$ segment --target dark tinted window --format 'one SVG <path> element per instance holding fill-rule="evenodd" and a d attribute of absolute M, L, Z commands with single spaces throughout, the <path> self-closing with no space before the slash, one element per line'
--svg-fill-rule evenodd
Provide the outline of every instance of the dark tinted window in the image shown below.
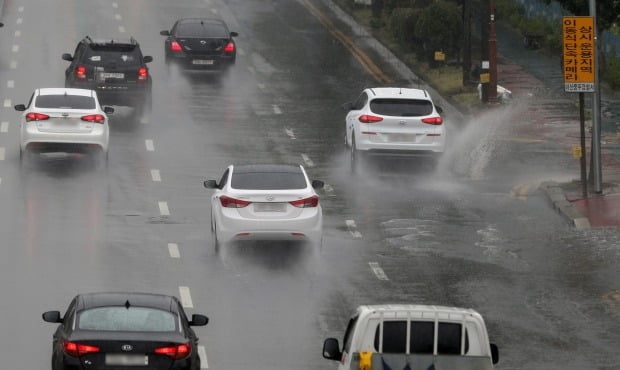
<path fill-rule="evenodd" d="M 354 316 L 356 317 L 351 318 L 347 326 L 343 340 L 343 351 L 350 353 L 350 348 L 352 340 L 353 334 L 352 336 L 357 320 L 358 320 L 358 316 Z"/>
<path fill-rule="evenodd" d="M 382 346 L 383 353 L 406 353 L 407 321 L 385 321 L 383 324 L 383 348 Z M 381 325 L 378 325 L 375 334 L 374 346 L 376 350 L 380 350 L 380 333 Z"/>
<path fill-rule="evenodd" d="M 364 91 L 358 98 L 354 104 L 353 107 L 354 110 L 361 110 L 365 105 L 368 100 L 368 97 L 366 93 Z"/>
<path fill-rule="evenodd" d="M 145 307 L 139 307 L 111 306 L 109 307 L 99 307 L 86 310 L 79 313 L 77 327 L 82 330 L 119 331 L 160 332 L 168 332 L 176 330 L 177 319 L 172 313 L 157 309 Z"/>
<path fill-rule="evenodd" d="M 233 171 L 231 179 L 231 187 L 237 189 L 274 190 L 297 189 L 303 189 L 307 187 L 306 179 L 300 169 L 298 172 L 286 171 L 279 171 L 275 170 L 269 171 L 262 171 L 258 170 L 243 172 Z"/>
<path fill-rule="evenodd" d="M 95 98 L 87 96 L 65 95 L 41 95 L 36 98 L 35 106 L 41 108 L 54 108 L 77 109 L 95 109 L 96 107 Z"/>
<path fill-rule="evenodd" d="M 431 115 L 433 108 L 433 106 L 431 102 L 427 100 L 405 99 L 375 99 L 371 101 L 370 106 L 371 111 L 377 114 L 389 116 L 410 117 Z"/>
<path fill-rule="evenodd" d="M 229 38 L 229 33 L 225 26 L 221 24 L 217 23 L 203 22 L 205 23 L 195 22 L 188 22 L 179 24 L 176 29 L 176 33 L 177 37 L 199 37 L 222 38 Z"/>
<path fill-rule="evenodd" d="M 431 354 L 433 353 L 434 327 L 434 322 L 417 322 L 413 321 L 411 324 L 411 330 L 410 353 Z"/>
<path fill-rule="evenodd" d="M 126 45 L 122 44 L 118 45 L 106 45 L 103 44 L 99 45 L 91 45 L 91 47 L 86 49 L 85 54 L 82 59 L 82 62 L 97 66 L 105 66 L 114 63 L 120 65 L 138 65 L 142 64 L 142 56 L 139 49 L 134 45 Z"/>
<path fill-rule="evenodd" d="M 438 332 L 438 354 L 460 354 L 461 340 L 461 335 L 462 325 L 455 323 L 439 323 Z M 465 351 L 467 351 L 467 347 Z"/>

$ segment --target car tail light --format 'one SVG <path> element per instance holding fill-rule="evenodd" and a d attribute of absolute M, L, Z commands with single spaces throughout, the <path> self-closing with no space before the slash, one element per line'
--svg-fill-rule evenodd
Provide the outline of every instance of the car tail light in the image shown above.
<path fill-rule="evenodd" d="M 289 202 L 292 205 L 299 208 L 308 208 L 317 207 L 319 202 L 319 197 L 315 195 L 314 196 L 307 198 Z"/>
<path fill-rule="evenodd" d="M 189 344 L 180 344 L 175 346 L 161 347 L 154 349 L 154 353 L 171 357 L 172 359 L 179 360 L 187 357 L 191 353 L 191 348 Z"/>
<path fill-rule="evenodd" d="M 428 117 L 430 118 L 425 118 L 421 120 L 424 123 L 432 125 L 440 125 L 443 123 L 443 119 L 440 117 Z"/>
<path fill-rule="evenodd" d="M 381 117 L 379 117 L 371 115 L 363 115 L 359 117 L 359 121 L 363 123 L 374 123 L 382 121 L 384 119 Z"/>
<path fill-rule="evenodd" d="M 76 77 L 79 79 L 86 79 L 86 75 L 87 71 L 86 67 L 82 65 L 78 65 L 80 66 L 77 66 L 76 71 L 75 69 Z"/>
<path fill-rule="evenodd" d="M 99 123 L 104 123 L 105 119 L 105 118 L 103 115 L 99 114 L 92 114 L 94 115 L 90 115 L 82 116 L 81 118 L 83 121 Z"/>
<path fill-rule="evenodd" d="M 48 120 L 49 118 L 49 116 L 45 114 L 30 112 L 31 113 L 27 113 L 25 117 L 27 122 L 34 121 Z"/>
<path fill-rule="evenodd" d="M 84 355 L 92 353 L 96 353 L 100 351 L 99 347 L 94 346 L 90 345 L 77 343 L 68 341 L 69 342 L 65 342 L 63 347 L 66 354 L 73 357 L 80 357 Z"/>
<path fill-rule="evenodd" d="M 148 77 L 148 69 L 145 67 L 140 67 L 138 71 L 138 79 L 141 80 L 146 80 Z"/>
<path fill-rule="evenodd" d="M 243 200 L 233 198 L 226 196 L 220 196 L 220 201 L 222 206 L 226 208 L 243 208 L 251 204 L 251 202 Z"/>
<path fill-rule="evenodd" d="M 227 45 L 224 48 L 224 52 L 227 53 L 233 53 L 235 50 L 235 46 L 233 42 L 231 41 L 229 41 Z"/>
<path fill-rule="evenodd" d="M 170 50 L 174 52 L 180 52 L 183 50 L 182 47 L 177 41 L 173 40 L 170 45 Z"/>

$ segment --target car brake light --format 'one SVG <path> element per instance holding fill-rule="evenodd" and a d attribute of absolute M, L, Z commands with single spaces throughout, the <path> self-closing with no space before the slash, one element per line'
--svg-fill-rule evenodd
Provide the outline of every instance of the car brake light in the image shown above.
<path fill-rule="evenodd" d="M 155 348 L 154 353 L 168 356 L 176 360 L 179 360 L 187 357 L 191 353 L 191 348 L 189 344 L 181 344 L 174 346 Z"/>
<path fill-rule="evenodd" d="M 243 208 L 251 204 L 251 202 L 243 200 L 233 198 L 225 196 L 221 196 L 220 199 L 221 205 L 226 208 Z"/>
<path fill-rule="evenodd" d="M 148 77 L 148 69 L 145 67 L 140 67 L 138 71 L 138 79 L 141 80 L 146 80 Z"/>
<path fill-rule="evenodd" d="M 176 52 L 181 52 L 182 50 L 182 48 L 180 44 L 176 41 L 172 41 L 170 45 L 170 50 Z"/>
<path fill-rule="evenodd" d="M 86 74 L 87 70 L 85 66 L 81 65 L 79 67 L 78 65 L 75 71 L 76 75 L 76 77 L 79 79 L 86 79 Z"/>
<path fill-rule="evenodd" d="M 25 117 L 27 122 L 34 121 L 48 120 L 49 118 L 49 116 L 45 114 L 31 112 L 25 115 Z"/>
<path fill-rule="evenodd" d="M 359 121 L 363 123 L 373 123 L 382 121 L 384 119 L 381 117 L 379 117 L 371 115 L 363 115 L 359 117 Z"/>
<path fill-rule="evenodd" d="M 308 208 L 317 207 L 319 202 L 319 197 L 315 195 L 314 196 L 307 198 L 289 202 L 292 205 L 299 208 Z"/>
<path fill-rule="evenodd" d="M 96 353 L 100 351 L 99 347 L 89 345 L 85 344 L 81 344 L 73 342 L 64 342 L 64 352 L 68 355 L 74 357 L 80 357 L 84 355 L 92 353 Z"/>
<path fill-rule="evenodd" d="M 440 117 L 428 117 L 430 118 L 425 118 L 421 120 L 424 123 L 434 125 L 440 125 L 443 123 L 443 119 Z"/>
<path fill-rule="evenodd" d="M 226 46 L 225 45 L 224 52 L 227 53 L 231 53 L 235 51 L 235 46 L 233 42 L 231 41 L 230 40 Z"/>
<path fill-rule="evenodd" d="M 81 118 L 83 121 L 99 123 L 104 123 L 105 119 L 103 115 L 99 114 L 92 114 L 94 115 L 90 115 L 82 116 Z"/>

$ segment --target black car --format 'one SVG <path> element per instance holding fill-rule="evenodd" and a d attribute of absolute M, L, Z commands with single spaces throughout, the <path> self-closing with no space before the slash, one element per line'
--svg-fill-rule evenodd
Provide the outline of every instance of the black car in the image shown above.
<path fill-rule="evenodd" d="M 205 315 L 194 314 L 189 322 L 178 299 L 172 296 L 144 293 L 126 293 L 114 292 L 80 294 L 74 297 L 62 318 L 59 311 L 49 311 L 42 314 L 44 322 L 60 323 L 53 336 L 52 359 L 52 370 L 103 369 L 127 369 L 131 368 L 200 370 L 200 359 L 197 348 L 198 338 L 190 326 L 205 326 L 209 320 Z"/>
<path fill-rule="evenodd" d="M 137 114 L 150 113 L 152 105 L 152 80 L 147 64 L 154 59 L 150 56 L 143 56 L 139 43 L 133 37 L 128 40 L 105 39 L 96 39 L 86 36 L 78 44 L 73 55 L 66 53 L 62 55 L 62 59 L 71 62 L 70 66 L 65 70 L 65 87 L 82 88 L 96 90 L 100 101 L 104 105 L 110 105 L 129 106 L 135 108 Z"/>
<path fill-rule="evenodd" d="M 239 36 L 237 32 L 231 32 L 224 21 L 214 18 L 186 18 L 177 20 L 170 31 L 166 30 L 160 31 L 161 35 L 167 36 L 165 43 L 165 58 L 166 64 L 175 63 L 187 69 L 214 69 L 221 70 L 232 66 L 236 60 L 236 45 L 233 37 Z"/>

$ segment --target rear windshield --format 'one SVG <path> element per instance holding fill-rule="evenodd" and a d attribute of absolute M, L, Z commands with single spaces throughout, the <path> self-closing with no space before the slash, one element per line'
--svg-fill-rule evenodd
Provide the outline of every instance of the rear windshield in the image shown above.
<path fill-rule="evenodd" d="M 434 338 L 434 322 L 412 321 L 410 329 L 410 342 L 409 353 L 428 354 L 433 354 Z M 450 323 L 440 322 L 438 325 L 437 354 L 450 354 L 457 355 L 461 353 L 462 326 L 458 323 Z M 383 353 L 406 353 L 407 321 L 385 321 L 383 331 Z M 377 325 L 374 342 L 375 350 L 380 350 L 380 325 Z M 467 353 L 469 344 L 467 332 L 465 330 L 465 353 Z"/>
<path fill-rule="evenodd" d="M 375 99 L 371 101 L 370 106 L 371 111 L 377 114 L 389 116 L 408 117 L 423 116 L 430 115 L 434 109 L 432 103 L 428 100 L 406 99 Z"/>
<path fill-rule="evenodd" d="M 63 95 L 41 95 L 36 98 L 35 106 L 39 108 L 48 108 L 71 109 L 96 109 L 96 103 L 94 97 L 74 95 Z"/>
<path fill-rule="evenodd" d="M 114 63 L 121 65 L 138 65 L 142 64 L 142 57 L 139 49 L 133 45 L 94 45 L 86 50 L 84 57 L 83 62 L 97 66 L 105 66 Z"/>
<path fill-rule="evenodd" d="M 177 327 L 177 321 L 175 317 L 172 313 L 158 309 L 143 307 L 136 307 L 115 306 L 111 307 L 101 307 L 85 310 L 80 313 L 77 322 L 78 328 L 82 330 L 117 331 L 158 332 L 168 332 L 175 331 Z"/>
<path fill-rule="evenodd" d="M 257 190 L 275 190 L 298 189 L 305 189 L 307 185 L 305 178 L 302 172 L 233 172 L 231 180 L 231 187 L 236 189 Z"/>
<path fill-rule="evenodd" d="M 221 24 L 214 23 L 210 23 L 206 22 L 201 24 L 200 22 L 182 23 L 177 26 L 176 33 L 177 37 L 195 37 L 218 38 L 228 38 L 229 34 L 226 28 Z"/>

